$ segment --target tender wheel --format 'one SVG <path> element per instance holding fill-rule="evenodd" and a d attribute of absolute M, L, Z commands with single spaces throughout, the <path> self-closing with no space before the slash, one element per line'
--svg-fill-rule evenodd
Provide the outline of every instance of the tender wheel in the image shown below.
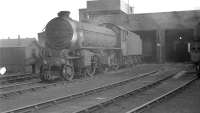
<path fill-rule="evenodd" d="M 109 72 L 109 67 L 108 66 L 104 66 L 103 70 L 104 68 L 103 72 L 104 70 L 104 74 L 105 73 Z"/>
<path fill-rule="evenodd" d="M 63 65 L 62 67 L 62 71 L 61 74 L 64 79 L 70 81 L 74 78 L 74 70 L 72 66 L 67 65 Z"/>

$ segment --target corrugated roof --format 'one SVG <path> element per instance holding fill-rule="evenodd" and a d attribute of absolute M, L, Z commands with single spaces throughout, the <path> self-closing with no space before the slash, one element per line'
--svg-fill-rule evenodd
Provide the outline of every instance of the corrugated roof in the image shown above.
<path fill-rule="evenodd" d="M 23 38 L 21 39 L 0 39 L 0 47 L 26 47 L 30 45 L 32 43 L 36 41 L 36 39 L 34 38 Z"/>

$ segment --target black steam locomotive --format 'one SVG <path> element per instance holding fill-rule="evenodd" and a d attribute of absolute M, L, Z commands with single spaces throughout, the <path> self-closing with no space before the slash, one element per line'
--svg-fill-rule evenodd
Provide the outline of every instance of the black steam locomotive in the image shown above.
<path fill-rule="evenodd" d="M 45 28 L 45 31 L 38 34 L 39 40 L 43 46 L 41 50 L 42 63 L 40 69 L 40 78 L 45 81 L 50 81 L 60 76 L 66 80 L 71 80 L 78 75 L 83 75 L 92 76 L 97 73 L 97 71 L 101 70 L 105 71 L 115 69 L 115 70 L 122 66 L 127 65 L 131 65 L 135 63 L 141 62 L 142 47 L 142 43 L 139 35 L 136 34 L 120 26 L 115 25 L 110 23 L 106 23 L 99 25 L 78 22 L 74 20 L 69 17 L 70 12 L 66 11 L 62 11 L 58 13 L 58 17 L 53 18 L 52 20 L 48 22 Z"/>

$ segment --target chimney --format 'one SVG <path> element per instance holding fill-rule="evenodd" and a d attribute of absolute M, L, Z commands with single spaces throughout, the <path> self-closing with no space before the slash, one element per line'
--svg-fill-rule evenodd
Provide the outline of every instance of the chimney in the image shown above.
<path fill-rule="evenodd" d="M 18 35 L 18 39 L 20 40 L 20 35 Z"/>
<path fill-rule="evenodd" d="M 20 35 L 18 35 L 18 45 L 21 45 Z"/>
<path fill-rule="evenodd" d="M 71 11 L 61 11 L 58 13 L 58 17 L 60 17 L 69 18 L 70 12 Z"/>

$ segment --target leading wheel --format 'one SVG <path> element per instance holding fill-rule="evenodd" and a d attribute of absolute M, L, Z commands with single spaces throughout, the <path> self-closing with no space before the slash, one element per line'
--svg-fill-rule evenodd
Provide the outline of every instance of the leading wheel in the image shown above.
<path fill-rule="evenodd" d="M 70 81 L 74 78 L 74 70 L 72 66 L 68 65 L 63 65 L 62 68 L 61 74 L 64 79 Z"/>
<path fill-rule="evenodd" d="M 41 66 L 40 69 L 40 79 L 43 81 L 48 81 L 52 80 L 51 73 L 52 72 L 48 69 L 45 69 L 44 66 Z"/>

